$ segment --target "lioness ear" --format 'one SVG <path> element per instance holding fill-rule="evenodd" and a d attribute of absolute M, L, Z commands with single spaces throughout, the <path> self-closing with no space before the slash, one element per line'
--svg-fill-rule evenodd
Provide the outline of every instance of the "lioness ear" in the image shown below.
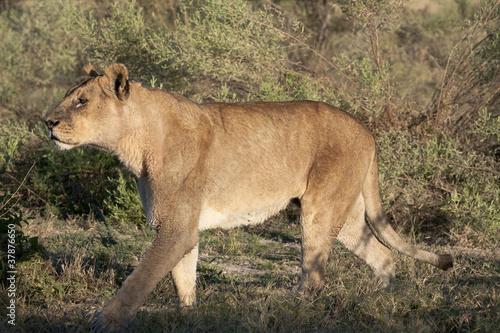
<path fill-rule="evenodd" d="M 109 90 L 115 94 L 118 99 L 123 100 L 127 99 L 129 94 L 128 71 L 126 67 L 122 64 L 113 64 L 106 69 L 104 75 L 109 81 Z"/>
<path fill-rule="evenodd" d="M 89 62 L 84 68 L 85 73 L 89 76 L 94 77 L 95 77 L 99 76 L 99 74 L 95 69 Z"/>

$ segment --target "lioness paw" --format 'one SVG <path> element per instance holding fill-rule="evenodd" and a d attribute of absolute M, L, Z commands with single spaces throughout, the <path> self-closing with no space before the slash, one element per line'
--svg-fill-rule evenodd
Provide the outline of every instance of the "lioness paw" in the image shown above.
<path fill-rule="evenodd" d="M 92 330 L 95 332 L 110 332 L 115 331 L 123 327 L 124 324 L 132 319 L 135 311 L 130 311 L 130 308 L 122 303 L 119 298 L 115 296 L 109 303 L 105 305 L 91 325 Z"/>
<path fill-rule="evenodd" d="M 92 322 L 91 327 L 92 331 L 97 333 L 100 332 L 111 332 L 115 331 L 121 326 L 121 322 L 116 320 L 116 318 L 107 317 L 102 315 L 102 313 Z"/>

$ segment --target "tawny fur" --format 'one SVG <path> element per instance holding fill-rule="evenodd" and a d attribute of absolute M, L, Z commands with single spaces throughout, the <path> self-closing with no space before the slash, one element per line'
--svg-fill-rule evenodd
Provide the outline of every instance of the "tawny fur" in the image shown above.
<path fill-rule="evenodd" d="M 104 307 L 95 323 L 95 328 L 116 328 L 133 315 L 159 280 L 171 270 L 181 306 L 190 307 L 195 305 L 196 262 L 198 255 L 198 230 L 218 227 L 231 227 L 262 222 L 282 209 L 293 199 L 299 199 L 302 210 L 301 220 L 303 264 L 300 291 L 315 292 L 323 287 L 325 266 L 333 242 L 336 238 L 371 267 L 384 287 L 394 287 L 394 267 L 391 252 L 379 239 L 396 250 L 444 269 L 452 266 L 452 256 L 429 253 L 403 241 L 388 224 L 382 209 L 379 191 L 377 163 L 374 139 L 363 125 L 341 110 L 320 102 L 254 103 L 228 104 L 195 104 L 177 93 L 148 88 L 128 80 L 128 71 L 122 64 L 113 64 L 100 76 L 91 65 L 86 68 L 88 75 L 80 84 L 70 89 L 58 106 L 45 117 L 54 144 L 62 150 L 88 144 L 113 152 L 137 177 L 139 191 L 150 225 L 157 230 L 157 236 L 143 261 L 125 281 L 117 295 Z M 366 214 L 377 238 L 365 222 Z"/>

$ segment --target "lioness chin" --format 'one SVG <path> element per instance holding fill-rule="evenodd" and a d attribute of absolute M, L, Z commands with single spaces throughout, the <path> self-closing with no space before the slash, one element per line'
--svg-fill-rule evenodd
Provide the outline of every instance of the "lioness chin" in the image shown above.
<path fill-rule="evenodd" d="M 302 274 L 299 290 L 303 292 L 316 292 L 322 288 L 328 255 L 336 238 L 370 265 L 384 287 L 394 287 L 394 266 L 390 250 L 383 243 L 396 250 L 445 270 L 454 265 L 450 254 L 439 255 L 421 250 L 401 239 L 389 225 L 383 212 L 379 190 L 377 160 L 374 139 L 363 125 L 343 111 L 323 103 L 306 101 L 281 103 L 197 104 L 176 93 L 145 87 L 129 78 L 126 66 L 114 63 L 101 75 L 90 65 L 86 67 L 87 76 L 77 85 L 69 90 L 59 104 L 44 118 L 53 142 L 61 149 L 90 145 L 113 152 L 136 176 L 141 199 L 150 225 L 157 230 L 157 236 L 142 262 L 125 281 L 117 295 L 102 309 L 94 324 L 95 329 L 114 329 L 133 316 L 160 279 L 171 271 L 181 306 L 195 306 L 196 265 L 198 253 L 198 231 L 216 227 L 229 228 L 242 225 L 260 223 L 281 210 L 292 200 L 301 202 Z M 377 235 L 377 239 L 365 221 L 365 214 Z"/>

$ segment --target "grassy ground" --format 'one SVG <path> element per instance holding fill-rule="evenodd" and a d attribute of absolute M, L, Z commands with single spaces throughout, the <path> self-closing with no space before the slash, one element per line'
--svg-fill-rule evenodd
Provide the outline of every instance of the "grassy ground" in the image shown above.
<path fill-rule="evenodd" d="M 267 331 L 300 332 L 306 331 L 327 332 L 385 331 L 396 332 L 493 332 L 500 326 L 499 311 L 500 256 L 497 248 L 484 249 L 421 244 L 432 251 L 453 253 L 456 261 L 452 270 L 445 272 L 395 253 L 397 272 L 397 290 L 392 293 L 379 290 L 373 275 L 367 266 L 338 244 L 333 248 L 327 270 L 325 290 L 316 297 L 299 298 L 295 289 L 300 276 L 300 260 L 299 227 L 297 221 L 288 217 L 295 212 L 287 212 L 275 217 L 263 225 L 229 230 L 212 230 L 201 234 L 197 289 L 198 305 L 196 310 L 185 312 L 178 311 L 171 277 L 166 277 L 155 289 L 130 325 L 130 331 L 153 332 L 163 331 L 182 332 L 202 332 Z M 93 314 L 115 293 L 123 280 L 133 269 L 153 238 L 151 231 L 128 227 L 117 230 L 91 219 L 73 219 L 64 221 L 53 219 L 33 221 L 27 233 L 41 236 L 41 242 L 46 248 L 46 255 L 18 264 L 18 317 L 13 332 L 35 332 L 88 331 Z"/>

